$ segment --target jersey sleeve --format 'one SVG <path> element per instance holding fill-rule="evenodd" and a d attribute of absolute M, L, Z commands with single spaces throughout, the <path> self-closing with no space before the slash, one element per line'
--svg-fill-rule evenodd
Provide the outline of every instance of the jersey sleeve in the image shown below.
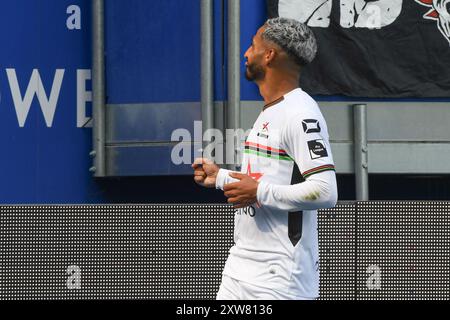
<path fill-rule="evenodd" d="M 224 169 L 220 169 L 217 175 L 216 180 L 216 189 L 218 189 L 223 190 L 223 189 L 225 185 L 230 183 L 237 182 L 238 180 L 231 177 L 231 176 L 228 175 L 234 171 Z"/>
<path fill-rule="evenodd" d="M 306 179 L 314 174 L 326 171 L 335 170 L 334 162 L 332 156 L 327 127 L 325 121 L 321 115 L 296 115 L 292 117 L 285 126 L 281 136 L 283 146 L 291 158 L 293 158 L 299 169 L 302 176 Z"/>

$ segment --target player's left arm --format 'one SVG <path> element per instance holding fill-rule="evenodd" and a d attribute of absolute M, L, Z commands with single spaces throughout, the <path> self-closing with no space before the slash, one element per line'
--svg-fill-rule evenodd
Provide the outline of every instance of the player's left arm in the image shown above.
<path fill-rule="evenodd" d="M 290 211 L 314 210 L 335 207 L 337 200 L 337 186 L 335 173 L 331 171 L 324 171 L 307 178 L 304 182 L 292 185 L 281 185 L 271 184 L 261 181 L 258 186 L 257 195 L 257 200 L 261 205 L 282 210 Z"/>
<path fill-rule="evenodd" d="M 287 124 L 281 134 L 281 143 L 285 149 L 297 165 L 298 170 L 297 174 L 301 175 L 304 181 L 300 183 L 296 183 L 292 185 L 278 185 L 261 181 L 258 186 L 257 195 L 258 202 L 262 205 L 288 211 L 313 210 L 334 207 L 337 201 L 337 186 L 335 169 L 330 146 L 327 127 L 323 118 L 313 116 L 307 117 L 295 116 Z"/>

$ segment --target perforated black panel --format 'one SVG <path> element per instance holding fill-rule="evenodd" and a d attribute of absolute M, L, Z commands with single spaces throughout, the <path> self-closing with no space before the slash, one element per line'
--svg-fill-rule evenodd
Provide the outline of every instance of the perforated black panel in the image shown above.
<path fill-rule="evenodd" d="M 445 202 L 362 202 L 358 204 L 357 221 L 358 238 L 357 253 L 358 268 L 357 299 L 450 299 L 450 204 Z"/>
<path fill-rule="evenodd" d="M 219 285 L 222 271 L 229 249 L 233 244 L 233 209 L 225 205 L 109 205 L 103 206 L 0 206 L 0 299 L 214 299 Z M 450 299 L 450 204 L 446 202 L 363 202 L 357 203 L 340 203 L 336 208 L 319 211 L 319 244 L 321 260 L 321 299 Z"/>
<path fill-rule="evenodd" d="M 324 300 L 334 300 L 338 299 L 347 300 L 355 299 L 355 285 L 356 281 L 355 277 L 356 263 L 355 259 L 356 235 L 355 229 L 356 215 L 355 211 L 356 207 L 355 203 L 338 204 L 334 209 L 321 210 L 318 217 L 319 227 L 320 276 L 320 297 Z"/>
<path fill-rule="evenodd" d="M 163 299 L 168 298 L 214 298 L 217 291 L 228 250 L 232 246 L 233 222 L 233 210 L 229 207 L 218 205 L 137 205 L 133 206 L 45 206 L 1 207 L 0 224 L 0 264 L 0 297 L 4 299 L 36 299 L 149 298 Z"/>

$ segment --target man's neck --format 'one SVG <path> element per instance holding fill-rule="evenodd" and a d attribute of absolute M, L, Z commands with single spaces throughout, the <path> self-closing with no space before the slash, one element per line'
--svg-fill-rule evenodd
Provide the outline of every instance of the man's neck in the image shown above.
<path fill-rule="evenodd" d="M 299 87 L 299 83 L 298 79 L 281 78 L 278 79 L 274 77 L 267 77 L 264 81 L 257 83 L 258 87 L 259 87 L 260 93 L 263 98 L 266 105 L 280 98 L 286 94 L 290 92 Z"/>

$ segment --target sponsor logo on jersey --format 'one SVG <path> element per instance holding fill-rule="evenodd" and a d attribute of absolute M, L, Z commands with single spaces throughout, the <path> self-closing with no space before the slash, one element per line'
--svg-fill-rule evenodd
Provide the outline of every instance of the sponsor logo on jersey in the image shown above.
<path fill-rule="evenodd" d="M 269 138 L 268 134 L 269 128 L 268 129 L 269 123 L 270 122 L 267 122 L 262 124 L 262 128 L 261 132 L 257 133 L 257 136 L 260 137 L 267 139 Z"/>
<path fill-rule="evenodd" d="M 248 206 L 250 207 L 241 208 L 236 210 L 235 213 L 237 215 L 247 215 L 251 217 L 254 217 L 256 214 L 256 209 L 252 206 Z"/>
<path fill-rule="evenodd" d="M 321 132 L 321 127 L 320 129 L 319 121 L 315 119 L 306 119 L 302 121 L 302 124 L 304 132 L 308 134 L 313 133 L 317 133 Z"/>
<path fill-rule="evenodd" d="M 260 137 L 267 139 L 269 138 L 269 136 L 263 133 L 257 133 L 257 136 Z"/>
<path fill-rule="evenodd" d="M 319 139 L 320 140 L 314 140 L 308 141 L 308 146 L 310 153 L 311 159 L 317 159 L 321 158 L 328 157 L 328 153 L 323 140 Z"/>

